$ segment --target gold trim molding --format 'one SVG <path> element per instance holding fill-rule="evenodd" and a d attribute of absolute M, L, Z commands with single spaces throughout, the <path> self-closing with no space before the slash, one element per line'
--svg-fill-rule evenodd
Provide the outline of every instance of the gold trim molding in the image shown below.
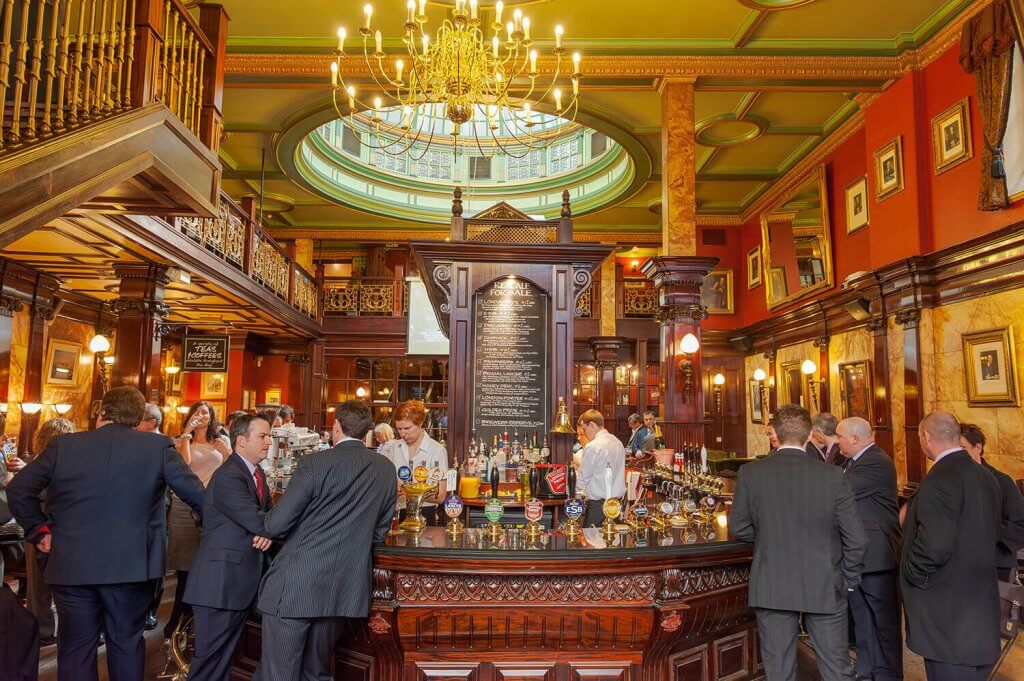
<path fill-rule="evenodd" d="M 304 238 L 327 241 L 346 241 L 375 243 L 402 242 L 413 240 L 446 240 L 450 235 L 449 231 L 399 230 L 382 231 L 378 230 L 312 229 L 270 229 L 271 236 L 279 240 L 288 240 Z M 574 243 L 597 243 L 662 244 L 661 232 L 595 232 L 577 231 L 574 235 Z M 740 224 L 737 218 L 728 218 L 737 222 L 729 224 Z"/>

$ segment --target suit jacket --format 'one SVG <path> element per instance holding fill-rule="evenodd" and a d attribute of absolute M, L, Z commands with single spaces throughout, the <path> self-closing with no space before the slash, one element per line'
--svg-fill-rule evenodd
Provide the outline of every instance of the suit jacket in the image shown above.
<path fill-rule="evenodd" d="M 900 532 L 898 517 L 897 477 L 894 464 L 884 451 L 873 444 L 854 462 L 851 458 L 844 472 L 855 498 L 858 514 L 864 526 L 867 543 L 863 572 L 868 573 L 896 569 L 899 552 Z"/>
<path fill-rule="evenodd" d="M 644 439 L 652 432 L 644 426 L 642 426 L 632 433 L 627 443 L 626 448 L 627 452 L 634 454 L 643 450 Z"/>
<path fill-rule="evenodd" d="M 249 608 L 256 596 L 266 563 L 265 552 L 252 548 L 253 536 L 265 536 L 265 515 L 272 505 L 269 486 L 263 481 L 263 502 L 259 500 L 254 479 L 240 455 L 232 453 L 214 473 L 206 489 L 203 510 L 204 525 L 199 547 L 192 564 L 190 576 L 184 594 L 184 602 L 191 604 L 231 610 L 244 610 Z"/>
<path fill-rule="evenodd" d="M 383 542 L 387 535 L 395 509 L 397 490 L 394 466 L 387 458 L 370 451 L 360 441 L 346 440 L 331 449 L 302 457 L 292 476 L 286 492 L 265 518 L 266 535 L 285 542 L 263 579 L 258 600 L 258 609 L 265 614 L 286 618 L 365 617 L 369 611 L 372 570 L 371 545 Z"/>
<path fill-rule="evenodd" d="M 857 514 L 853 494 L 840 468 L 812 459 L 802 449 L 781 447 L 772 456 L 746 464 L 740 468 L 730 519 L 730 530 L 737 538 L 754 544 L 754 555 L 749 585 L 749 604 L 754 607 L 817 613 L 836 613 L 847 605 L 847 590 L 859 584 L 865 549 L 864 529 Z"/>
<path fill-rule="evenodd" d="M 138 582 L 161 577 L 165 573 L 166 525 L 164 496 L 168 486 L 197 513 L 201 513 L 203 487 L 166 436 L 137 431 L 125 425 L 109 424 L 96 430 L 62 435 L 52 439 L 47 448 L 22 469 L 7 488 L 12 513 L 25 530 L 27 537 L 32 537 L 43 527 L 49 525 L 53 541 L 44 576 L 48 585 L 90 585 Z M 38 495 L 47 490 L 46 511 Z"/>
<path fill-rule="evenodd" d="M 932 467 L 909 502 L 904 527 L 901 567 L 901 589 L 905 606 L 908 648 L 926 658 L 951 664 L 979 666 L 992 663 L 1000 653 L 999 619 L 1000 613 L 995 563 L 997 535 L 999 526 L 999 489 L 993 476 L 983 467 L 975 464 L 967 452 L 960 450 L 946 455 Z"/>
<path fill-rule="evenodd" d="M 838 443 L 833 444 L 830 448 L 827 454 L 823 456 L 822 451 L 812 442 L 808 442 L 805 450 L 808 456 L 819 461 L 842 467 L 846 466 L 848 461 L 841 453 Z"/>
<path fill-rule="evenodd" d="M 1017 552 L 1024 547 L 1024 499 L 1012 478 L 1008 475 L 991 466 L 984 458 L 982 464 L 995 478 L 1000 491 L 1001 501 L 1001 509 L 997 548 L 997 568 L 1004 569 L 1010 569 L 1017 565 Z"/>

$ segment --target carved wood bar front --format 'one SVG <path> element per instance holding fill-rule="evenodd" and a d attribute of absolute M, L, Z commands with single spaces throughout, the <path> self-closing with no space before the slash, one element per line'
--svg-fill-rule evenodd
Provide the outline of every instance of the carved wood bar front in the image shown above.
<path fill-rule="evenodd" d="M 450 544 L 441 528 L 429 528 L 417 538 L 393 537 L 375 553 L 373 604 L 369 619 L 346 621 L 336 648 L 334 678 L 339 680 L 412 681 L 613 681 L 695 681 L 709 679 L 751 679 L 763 677 L 752 612 L 746 605 L 751 552 L 747 545 L 691 530 L 673 530 L 663 537 L 652 534 L 643 542 L 621 533 L 609 548 L 597 533 L 569 548 L 561 535 L 552 536 L 548 544 L 514 550 L 461 537 Z M 252 672 L 259 654 L 259 623 L 253 618 L 241 643 L 236 672 Z"/>

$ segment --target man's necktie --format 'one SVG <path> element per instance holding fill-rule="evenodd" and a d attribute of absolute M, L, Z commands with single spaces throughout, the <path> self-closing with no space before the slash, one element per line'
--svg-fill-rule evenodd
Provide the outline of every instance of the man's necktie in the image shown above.
<path fill-rule="evenodd" d="M 258 500 L 262 503 L 264 495 L 264 475 L 262 470 L 258 465 L 254 470 L 254 476 L 256 489 Z"/>

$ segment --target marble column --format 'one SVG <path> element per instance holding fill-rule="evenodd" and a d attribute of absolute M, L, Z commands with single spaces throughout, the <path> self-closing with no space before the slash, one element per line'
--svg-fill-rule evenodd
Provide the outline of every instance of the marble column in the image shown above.
<path fill-rule="evenodd" d="M 602 263 L 600 279 L 600 311 L 599 328 L 601 337 L 612 337 L 617 335 L 617 318 L 616 295 L 617 284 L 616 277 L 616 261 L 614 252 Z"/>
<path fill-rule="evenodd" d="M 662 113 L 661 151 L 662 173 L 662 227 L 663 243 L 662 254 L 668 256 L 694 256 L 696 252 L 695 139 L 695 120 L 694 79 L 667 78 L 662 81 L 660 90 Z"/>
<path fill-rule="evenodd" d="M 117 316 L 115 362 L 112 367 L 110 386 L 130 385 L 139 389 L 148 401 L 157 402 L 159 398 L 161 373 L 161 340 L 159 332 L 159 324 L 169 313 L 169 308 L 164 302 L 164 288 L 170 280 L 167 274 L 168 266 L 147 263 L 115 265 L 115 274 L 120 278 L 119 297 L 112 304 L 112 309 Z"/>
<path fill-rule="evenodd" d="M 904 379 L 904 427 L 905 433 L 907 482 L 912 483 L 920 483 L 926 472 L 926 458 L 920 446 L 917 430 L 924 417 L 924 404 L 921 394 L 923 378 L 921 333 L 920 327 L 921 309 L 910 309 L 897 312 L 894 317 L 895 323 L 903 328 Z"/>
<path fill-rule="evenodd" d="M 46 345 L 46 325 L 56 317 L 52 298 L 41 298 L 37 295 L 31 307 L 30 322 L 22 399 L 22 403 L 42 403 L 42 392 Z M 32 445 L 32 438 L 37 428 L 42 414 L 42 410 L 34 414 L 22 413 L 19 432 L 18 452 L 34 452 Z"/>
<path fill-rule="evenodd" d="M 653 281 L 658 292 L 659 306 L 662 394 L 661 417 L 666 422 L 684 424 L 693 432 L 687 432 L 687 438 L 696 437 L 704 418 L 704 399 L 701 381 L 701 349 L 692 355 L 683 354 L 680 345 L 686 333 L 692 333 L 700 340 L 702 320 L 708 316 L 700 301 L 700 289 L 707 274 L 720 260 L 713 257 L 657 256 L 648 260 L 642 267 L 643 274 Z M 673 446 L 669 433 L 665 433 L 669 446 Z"/>
<path fill-rule="evenodd" d="M 313 255 L 314 249 L 313 244 L 313 240 L 309 238 L 297 238 L 295 241 L 295 262 L 305 269 L 308 274 L 315 274 L 315 270 L 313 262 Z"/>

